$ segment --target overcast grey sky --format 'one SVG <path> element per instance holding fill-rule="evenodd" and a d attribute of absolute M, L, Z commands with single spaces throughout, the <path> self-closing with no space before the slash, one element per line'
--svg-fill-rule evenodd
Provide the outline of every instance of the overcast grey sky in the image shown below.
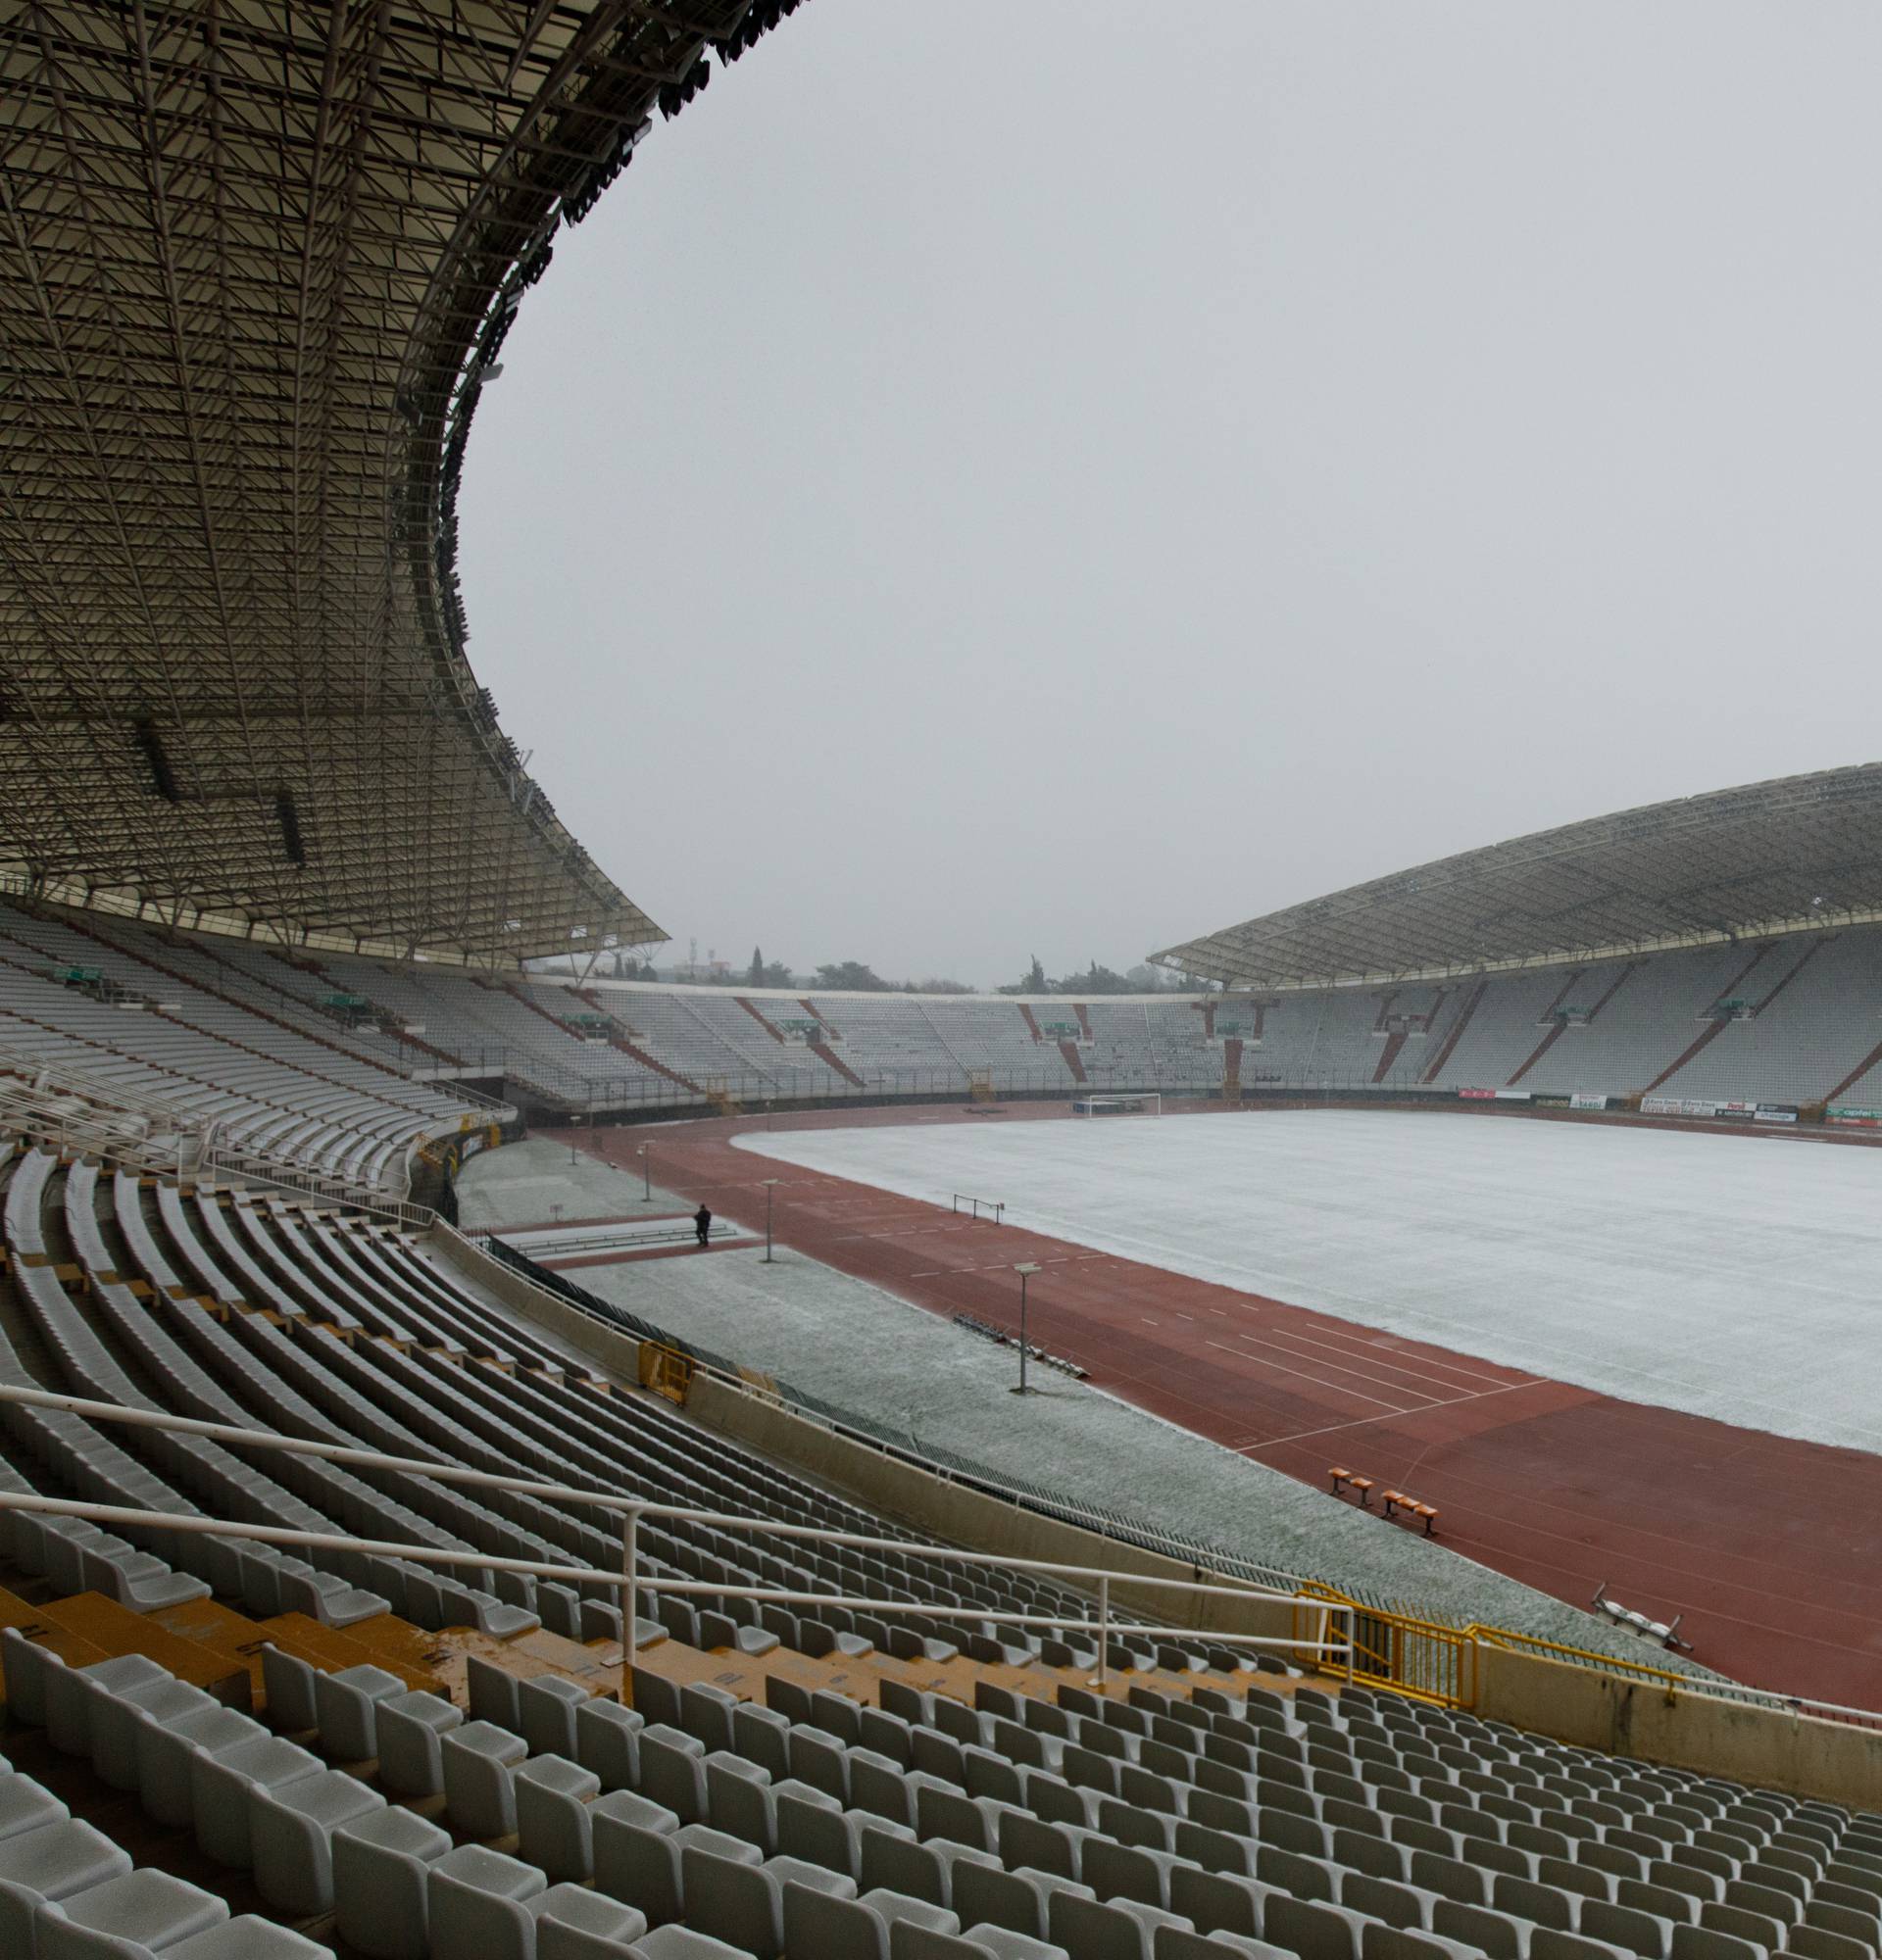
<path fill-rule="evenodd" d="M 1004 982 L 1026 966 L 1131 965 L 1152 948 L 1433 857 L 1615 808 L 1882 755 L 1878 607 L 1882 10 L 1852 0 L 1240 5 L 1198 12 L 1102 0 L 811 0 L 646 145 L 527 300 L 479 412 L 465 479 L 463 556 L 473 662 L 563 818 L 678 945 L 794 963 L 864 958 L 887 975 Z"/>

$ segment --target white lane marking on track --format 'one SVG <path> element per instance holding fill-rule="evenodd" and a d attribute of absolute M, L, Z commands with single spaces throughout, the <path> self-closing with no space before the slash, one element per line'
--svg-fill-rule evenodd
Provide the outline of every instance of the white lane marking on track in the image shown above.
<path fill-rule="evenodd" d="M 1236 1446 L 1237 1453 L 1245 1453 L 1249 1450 L 1296 1442 L 1383 1421 L 1383 1417 L 1360 1418 Z M 1545 1385 L 1541 1377 L 1534 1380 L 1508 1384 L 1498 1388 L 1458 1396 L 1446 1401 L 1429 1404 L 1431 1408 L 1453 1406 L 1490 1398 L 1521 1389 Z"/>
<path fill-rule="evenodd" d="M 1262 1365 L 1311 1381 L 1317 1387 L 1371 1402 L 1396 1414 L 1412 1413 L 1413 1409 L 1347 1388 L 1302 1370 L 1287 1368 L 1278 1363 L 1264 1362 Z M 1244 1359 L 1258 1358 L 1248 1354 L 1242 1349 L 1211 1341 L 1207 1345 L 1222 1351 L 1234 1353 Z"/>
<path fill-rule="evenodd" d="M 1344 1344 L 1337 1339 L 1328 1340 L 1303 1333 L 1292 1327 L 1268 1322 L 1268 1332 L 1339 1351 L 1363 1355 L 1396 1372 L 1416 1375 L 1420 1370 L 1399 1363 L 1391 1357 L 1393 1350 L 1381 1348 L 1376 1340 L 1357 1338 Z M 1498 1387 L 1507 1386 L 1501 1377 L 1447 1360 L 1432 1362 L 1428 1356 L 1418 1356 L 1429 1365 L 1446 1368 L 1458 1374 Z M 1439 1375 L 1426 1377 L 1448 1388 L 1456 1388 L 1459 1384 L 1444 1381 Z"/>
<path fill-rule="evenodd" d="M 1398 1393 L 1412 1393 L 1427 1404 L 1441 1400 L 1408 1382 L 1402 1383 L 1385 1375 L 1379 1375 L 1309 1354 L 1248 1333 L 1238 1333 L 1236 1338 L 1254 1347 L 1289 1354 L 1297 1359 L 1312 1359 L 1336 1374 L 1346 1374 L 1356 1378 L 1373 1381 L 1376 1385 L 1393 1387 Z M 1447 1388 L 1455 1389 L 1458 1385 L 1446 1383 Z"/>

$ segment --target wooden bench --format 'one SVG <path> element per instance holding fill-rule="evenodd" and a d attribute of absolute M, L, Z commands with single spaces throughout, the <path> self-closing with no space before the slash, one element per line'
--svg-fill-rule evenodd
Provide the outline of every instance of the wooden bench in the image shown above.
<path fill-rule="evenodd" d="M 1431 1536 L 1439 1513 L 1436 1508 L 1395 1489 L 1381 1493 L 1384 1514 L 1389 1518 L 1394 1516 L 1401 1510 L 1422 1523 L 1425 1536 Z"/>
<path fill-rule="evenodd" d="M 1362 1507 L 1369 1507 L 1369 1495 L 1374 1487 L 1373 1480 L 1354 1472 L 1342 1466 L 1330 1466 L 1329 1471 L 1333 1494 L 1337 1495 L 1349 1488 L 1356 1492 Z"/>

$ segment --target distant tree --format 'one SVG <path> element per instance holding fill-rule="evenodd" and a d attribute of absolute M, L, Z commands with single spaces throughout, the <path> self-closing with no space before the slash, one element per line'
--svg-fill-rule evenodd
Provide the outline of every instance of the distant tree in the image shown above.
<path fill-rule="evenodd" d="M 1018 981 L 1011 985 L 998 988 L 998 992 L 1005 995 L 1047 995 L 1055 990 L 1047 977 L 1041 962 L 1036 954 L 1032 957 L 1028 972 Z"/>
<path fill-rule="evenodd" d="M 1130 984 L 1130 991 L 1141 994 L 1148 994 L 1165 991 L 1166 977 L 1162 969 L 1140 962 L 1128 969 L 1124 977 Z"/>
<path fill-rule="evenodd" d="M 765 964 L 761 950 L 755 945 L 748 976 L 748 984 L 755 988 L 765 985 Z"/>
<path fill-rule="evenodd" d="M 794 985 L 794 977 L 791 969 L 785 962 L 772 961 L 764 964 L 761 969 L 756 969 L 751 984 L 776 990 L 788 990 Z"/>
<path fill-rule="evenodd" d="M 895 990 L 866 963 L 853 960 L 820 964 L 817 969 L 818 987 L 825 991 L 867 992 L 886 992 Z"/>
<path fill-rule="evenodd" d="M 966 995 L 974 991 L 971 987 L 949 978 L 929 977 L 921 981 L 916 991 L 928 994 L 953 995 Z"/>
<path fill-rule="evenodd" d="M 1053 991 L 1068 995 L 1093 996 L 1125 994 L 1136 991 L 1126 978 L 1093 960 L 1085 972 L 1069 974 L 1056 984 Z"/>

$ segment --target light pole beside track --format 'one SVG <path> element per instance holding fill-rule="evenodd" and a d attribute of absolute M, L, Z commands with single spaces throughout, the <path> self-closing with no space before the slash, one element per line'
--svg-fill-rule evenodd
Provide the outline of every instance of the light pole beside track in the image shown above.
<path fill-rule="evenodd" d="M 781 1181 L 776 1178 L 768 1178 L 763 1181 L 767 1191 L 767 1233 L 766 1238 L 767 1248 L 764 1262 L 768 1263 L 774 1262 L 772 1245 L 772 1206 L 774 1188 Z"/>
<path fill-rule="evenodd" d="M 651 1170 L 650 1148 L 645 1146 L 637 1147 L 636 1154 L 641 1158 L 643 1164 L 644 1201 L 651 1201 Z"/>
<path fill-rule="evenodd" d="M 1020 1325 L 1019 1331 L 1020 1374 L 1019 1384 L 1009 1392 L 1023 1396 L 1030 1393 L 1026 1381 L 1029 1345 L 1027 1335 L 1027 1283 L 1030 1277 L 1042 1270 L 1037 1263 L 1018 1263 L 1014 1268 L 1021 1280 Z"/>

